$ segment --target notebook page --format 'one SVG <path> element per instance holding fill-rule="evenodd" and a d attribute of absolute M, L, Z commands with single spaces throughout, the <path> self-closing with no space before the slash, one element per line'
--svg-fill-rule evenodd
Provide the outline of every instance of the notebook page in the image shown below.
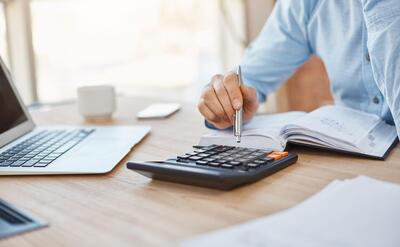
<path fill-rule="evenodd" d="M 284 146 L 282 146 L 280 134 L 282 127 L 306 114 L 303 112 L 288 112 L 286 113 L 264 115 L 260 115 L 256 116 L 250 121 L 243 126 L 242 138 L 241 143 L 237 143 L 233 135 L 232 129 L 224 130 L 211 130 L 206 134 L 201 137 L 199 145 L 209 145 L 214 144 L 245 147 L 250 148 L 283 150 Z"/>
<path fill-rule="evenodd" d="M 380 118 L 378 116 L 371 114 L 340 106 L 324 106 L 294 121 L 287 126 L 285 135 L 290 135 L 290 128 L 301 128 L 303 133 L 306 135 L 317 137 L 327 142 L 331 141 L 334 146 L 338 146 L 341 142 L 349 145 L 358 147 L 358 143 L 367 136 L 370 131 L 381 122 Z"/>
<path fill-rule="evenodd" d="M 397 132 L 395 126 L 387 124 L 382 120 L 377 126 L 368 133 L 365 137 L 360 140 L 357 144 L 364 152 L 366 154 L 368 154 L 382 157 L 391 146 L 397 138 Z"/>

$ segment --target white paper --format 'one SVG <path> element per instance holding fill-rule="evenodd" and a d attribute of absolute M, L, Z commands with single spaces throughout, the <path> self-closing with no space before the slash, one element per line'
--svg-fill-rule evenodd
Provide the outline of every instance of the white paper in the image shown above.
<path fill-rule="evenodd" d="M 319 246 L 364 247 L 373 247 L 377 246 L 394 247 L 400 246 L 400 185 L 388 183 L 365 177 L 359 177 L 351 180 L 336 181 L 327 186 L 320 192 L 293 208 L 277 214 L 201 236 L 183 243 L 182 247 L 215 246 L 228 246 L 233 247 L 250 246 L 259 247 L 263 246 L 274 247 L 305 246 L 315 247 Z"/>

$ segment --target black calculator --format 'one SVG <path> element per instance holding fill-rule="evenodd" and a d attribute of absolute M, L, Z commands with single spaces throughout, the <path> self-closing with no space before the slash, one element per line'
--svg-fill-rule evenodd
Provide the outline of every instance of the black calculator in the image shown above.
<path fill-rule="evenodd" d="M 168 181 L 212 188 L 227 190 L 249 183 L 257 181 L 286 167 L 296 162 L 299 157 L 295 154 L 283 151 L 284 152 L 230 146 L 216 145 L 208 146 L 194 146 L 192 151 L 164 161 L 151 161 L 141 162 L 129 161 L 126 167 L 150 178 Z"/>

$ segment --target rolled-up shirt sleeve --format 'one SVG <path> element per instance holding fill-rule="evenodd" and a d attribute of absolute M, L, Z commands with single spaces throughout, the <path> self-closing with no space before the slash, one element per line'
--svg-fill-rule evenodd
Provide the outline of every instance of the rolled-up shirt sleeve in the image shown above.
<path fill-rule="evenodd" d="M 378 87 L 385 98 L 394 119 L 398 135 L 400 137 L 400 0 L 362 0 L 364 16 L 367 28 L 368 41 L 367 45 L 370 56 L 374 78 Z"/>
<path fill-rule="evenodd" d="M 315 0 L 278 0 L 272 13 L 259 35 L 246 50 L 244 57 L 241 63 L 243 82 L 247 85 L 253 87 L 257 90 L 257 97 L 259 101 L 264 102 L 268 94 L 274 91 L 293 74 L 293 72 L 309 58 L 311 54 L 311 49 L 309 45 L 307 31 L 307 25 L 316 2 Z M 206 121 L 204 122 L 207 128 L 216 129 L 213 125 Z"/>
<path fill-rule="evenodd" d="M 308 41 L 307 30 L 307 24 L 315 4 L 314 0 L 279 0 L 277 3 L 270 17 L 259 35 L 246 51 L 244 58 L 241 64 L 243 80 L 245 84 L 253 87 L 257 90 L 257 94 L 259 101 L 264 102 L 268 94 L 274 91 L 284 82 L 289 78 L 294 71 L 310 57 L 311 51 Z"/>

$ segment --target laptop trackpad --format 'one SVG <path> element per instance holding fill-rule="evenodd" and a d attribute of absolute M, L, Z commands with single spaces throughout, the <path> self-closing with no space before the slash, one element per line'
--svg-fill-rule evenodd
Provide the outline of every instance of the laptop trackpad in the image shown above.
<path fill-rule="evenodd" d="M 130 147 L 129 143 L 124 140 L 119 140 L 103 139 L 97 138 L 95 139 L 90 139 L 82 143 L 75 150 L 70 153 L 72 153 L 77 156 L 83 156 L 87 155 L 101 157 L 106 157 L 115 155 L 121 153 L 121 151 L 125 152 L 130 149 Z"/>

